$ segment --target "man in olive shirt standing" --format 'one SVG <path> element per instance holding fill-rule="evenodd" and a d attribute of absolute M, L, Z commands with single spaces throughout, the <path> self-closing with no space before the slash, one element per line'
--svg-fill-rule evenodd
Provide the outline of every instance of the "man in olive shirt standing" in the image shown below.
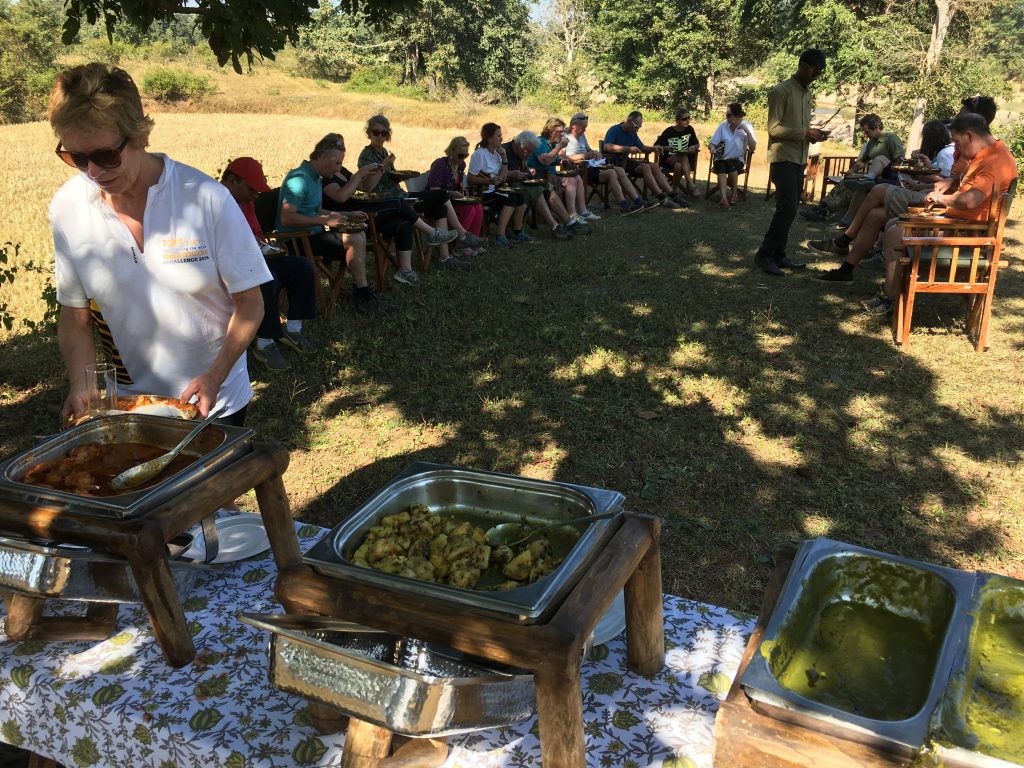
<path fill-rule="evenodd" d="M 803 269 L 807 265 L 791 261 L 785 253 L 790 229 L 798 209 L 809 143 L 821 141 L 828 135 L 822 130 L 810 127 L 812 111 L 812 97 L 809 86 L 825 69 L 825 56 L 819 49 L 808 49 L 801 53 L 796 74 L 791 78 L 777 85 L 770 91 L 768 99 L 768 151 L 771 181 L 776 186 L 776 211 L 755 258 L 757 266 L 767 273 L 778 276 L 784 275 L 782 268 Z"/>

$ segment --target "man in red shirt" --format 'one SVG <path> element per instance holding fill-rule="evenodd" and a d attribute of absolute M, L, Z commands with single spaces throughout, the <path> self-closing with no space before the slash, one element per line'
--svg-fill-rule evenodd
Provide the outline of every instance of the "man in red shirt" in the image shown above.
<path fill-rule="evenodd" d="M 262 250 L 274 279 L 261 286 L 264 304 L 264 316 L 250 354 L 272 371 L 287 370 L 292 366 L 279 347 L 284 345 L 300 355 L 312 350 L 312 342 L 303 333 L 303 322 L 315 318 L 315 271 L 313 265 L 303 257 L 291 255 L 265 242 L 265 236 L 257 219 L 254 203 L 256 195 L 270 191 L 261 164 L 252 157 L 241 157 L 232 161 L 225 170 L 221 181 L 238 204 Z M 282 289 L 286 291 L 288 302 L 288 320 L 282 328 L 278 298 Z"/>
<path fill-rule="evenodd" d="M 1004 143 L 990 133 L 987 122 L 980 114 L 961 113 L 951 123 L 951 135 L 961 158 L 967 162 L 967 167 L 955 190 L 951 191 L 934 190 L 927 195 L 926 201 L 946 207 L 946 216 L 972 221 L 984 221 L 988 218 L 991 194 L 1004 194 L 1018 174 L 1015 160 Z M 883 238 L 883 249 L 886 265 L 886 276 L 882 293 L 861 303 L 867 312 L 874 314 L 884 314 L 890 311 L 898 295 L 902 269 L 899 260 L 902 255 L 900 247 L 905 229 L 895 219 L 887 228 Z"/>

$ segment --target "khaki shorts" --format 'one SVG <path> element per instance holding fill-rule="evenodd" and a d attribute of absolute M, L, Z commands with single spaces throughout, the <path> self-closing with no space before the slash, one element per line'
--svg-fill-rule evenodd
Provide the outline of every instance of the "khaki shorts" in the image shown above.
<path fill-rule="evenodd" d="M 896 217 L 901 214 L 906 213 L 910 205 L 919 205 L 924 204 L 927 192 L 917 191 L 910 190 L 898 185 L 887 185 L 890 187 L 886 190 L 884 205 L 886 210 L 890 217 Z"/>

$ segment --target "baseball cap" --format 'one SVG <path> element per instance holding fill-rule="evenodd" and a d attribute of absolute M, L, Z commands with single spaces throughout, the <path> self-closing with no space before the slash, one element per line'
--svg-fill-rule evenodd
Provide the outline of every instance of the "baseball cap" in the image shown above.
<path fill-rule="evenodd" d="M 585 112 L 576 112 L 570 120 L 570 123 L 574 123 L 578 122 L 587 121 L 589 118 Z"/>
<path fill-rule="evenodd" d="M 256 193 L 263 193 L 268 192 L 270 188 L 267 183 L 263 169 L 259 161 L 251 157 L 241 157 L 232 161 L 228 166 L 226 170 L 241 178 L 249 184 Z"/>

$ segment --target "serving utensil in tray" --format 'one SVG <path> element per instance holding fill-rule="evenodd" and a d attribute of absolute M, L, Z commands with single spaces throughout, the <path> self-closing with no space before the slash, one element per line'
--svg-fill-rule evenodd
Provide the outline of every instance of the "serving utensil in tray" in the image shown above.
<path fill-rule="evenodd" d="M 269 655 L 269 678 L 276 687 L 330 705 L 348 715 L 408 736 L 444 736 L 511 724 L 529 717 L 534 711 L 534 690 L 532 674 L 471 657 L 446 647 L 320 616 L 243 614 L 238 618 L 248 625 L 271 632 Z"/>
<path fill-rule="evenodd" d="M 126 518 L 136 516 L 173 496 L 251 450 L 252 430 L 220 424 L 211 425 L 181 452 L 195 459 L 193 463 L 168 479 L 141 488 L 127 489 L 118 495 L 99 497 L 81 495 L 21 482 L 26 473 L 41 462 L 56 460 L 78 446 L 90 443 L 143 443 L 167 450 L 173 448 L 196 425 L 190 421 L 145 414 L 128 413 L 107 416 L 86 422 L 45 440 L 38 445 L 0 463 L 0 496 L 27 503 L 75 510 L 107 517 Z"/>
<path fill-rule="evenodd" d="M 435 513 L 449 514 L 459 521 L 466 520 L 485 530 L 502 523 L 524 523 L 536 527 L 591 515 L 621 511 L 624 497 L 617 491 L 419 462 L 407 468 L 309 550 L 303 559 L 321 575 L 400 590 L 412 596 L 422 595 L 459 604 L 475 612 L 525 624 L 539 622 L 550 616 L 621 522 L 621 514 L 578 527 L 581 535 L 555 571 L 529 585 L 505 591 L 487 591 L 460 588 L 378 571 L 356 565 L 352 557 L 368 532 L 383 516 L 401 512 L 413 504 L 422 504 Z"/>

